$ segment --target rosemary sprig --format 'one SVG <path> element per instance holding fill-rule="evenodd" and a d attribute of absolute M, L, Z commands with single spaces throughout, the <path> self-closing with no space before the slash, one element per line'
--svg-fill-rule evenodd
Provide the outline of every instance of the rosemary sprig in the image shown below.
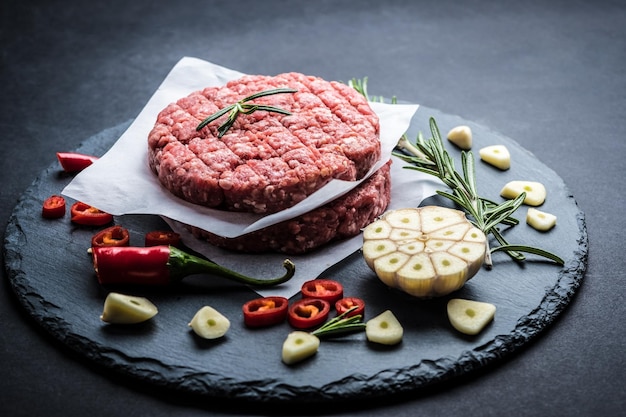
<path fill-rule="evenodd" d="M 378 102 L 383 103 L 385 99 L 381 96 L 370 97 L 367 90 L 367 86 L 368 78 L 364 77 L 363 79 L 352 78 L 347 84 L 354 89 L 366 98 L 369 102 Z M 397 100 L 394 95 L 391 99 L 391 104 L 396 104 Z"/>
<path fill-rule="evenodd" d="M 225 122 L 218 127 L 218 138 L 221 138 L 230 128 L 234 123 L 237 117 L 240 113 L 245 114 L 250 114 L 258 110 L 261 110 L 288 115 L 292 114 L 289 111 L 273 106 L 248 103 L 250 101 L 262 97 L 276 94 L 287 93 L 294 93 L 298 90 L 287 88 L 278 88 L 259 92 L 246 97 L 241 100 L 218 111 L 205 119 L 196 127 L 196 131 L 198 131 L 223 115 L 229 113 Z"/>
<path fill-rule="evenodd" d="M 366 325 L 362 320 L 362 315 L 356 315 L 347 318 L 348 314 L 358 307 L 355 305 L 341 314 L 328 321 L 323 325 L 310 333 L 318 337 L 324 337 L 337 336 L 352 332 L 364 330 Z"/>
<path fill-rule="evenodd" d="M 472 151 L 462 151 L 461 156 L 462 174 L 455 169 L 454 162 L 444 147 L 440 132 L 435 120 L 432 116 L 429 121 L 432 138 L 426 141 L 420 133 L 415 144 L 411 144 L 404 134 L 397 147 L 412 155 L 401 152 L 393 152 L 396 156 L 412 164 L 405 167 L 435 176 L 450 188 L 451 192 L 438 190 L 438 194 L 449 199 L 465 210 L 472 217 L 468 218 L 473 224 L 487 235 L 491 234 L 500 245 L 491 249 L 488 239 L 485 264 L 489 268 L 493 265 L 491 255 L 494 251 L 503 251 L 518 262 L 526 259 L 523 253 L 529 253 L 541 256 L 552 260 L 561 266 L 565 262 L 557 255 L 542 249 L 525 245 L 511 245 L 500 232 L 499 225 L 514 226 L 520 222 L 511 215 L 522 205 L 526 196 L 524 192 L 516 198 L 498 204 L 492 201 L 480 197 L 477 190 L 474 161 Z M 418 152 L 412 152 L 414 147 Z"/>
<path fill-rule="evenodd" d="M 438 127 L 434 118 L 430 118 L 430 127 L 432 138 L 426 141 L 420 132 L 416 143 L 412 144 L 405 134 L 400 138 L 396 148 L 405 152 L 393 152 L 396 156 L 412 164 L 404 168 L 415 170 L 438 177 L 452 192 L 437 190 L 438 194 L 449 199 L 465 210 L 471 216 L 469 220 L 486 235 L 492 235 L 500 245 L 491 249 L 488 239 L 485 261 L 485 265 L 489 268 L 493 266 L 491 254 L 497 251 L 503 251 L 517 261 L 524 261 L 525 257 L 522 252 L 538 255 L 554 261 L 561 266 L 565 262 L 558 256 L 548 251 L 530 246 L 509 244 L 500 231 L 498 225 L 515 226 L 520 222 L 511 215 L 522 205 L 526 195 L 524 192 L 516 198 L 499 204 L 479 196 L 477 189 L 473 154 L 469 151 L 462 151 L 461 157 L 462 169 L 462 175 L 456 171 L 453 160 L 445 149 Z M 371 99 L 367 91 L 367 76 L 362 79 L 352 79 L 348 84 L 370 101 L 384 102 L 383 98 Z M 397 102 L 395 96 L 391 100 L 392 105 Z"/>

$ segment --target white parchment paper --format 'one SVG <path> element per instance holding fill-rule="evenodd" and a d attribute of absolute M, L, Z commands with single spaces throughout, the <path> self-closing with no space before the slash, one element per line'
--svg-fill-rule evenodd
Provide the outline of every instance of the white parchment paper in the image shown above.
<path fill-rule="evenodd" d="M 147 138 L 159 112 L 169 104 L 207 86 L 219 86 L 244 74 L 196 58 L 184 57 L 174 67 L 137 117 L 107 153 L 91 166 L 77 175 L 62 191 L 65 196 L 92 205 L 117 216 L 128 214 L 158 215 L 164 218 L 172 228 L 182 235 L 185 244 L 220 264 L 242 273 L 260 277 L 273 277 L 283 274 L 282 261 L 286 255 L 276 254 L 252 255 L 234 253 L 216 248 L 191 236 L 180 223 L 192 225 L 225 237 L 236 237 L 300 215 L 331 201 L 357 186 L 360 182 L 333 180 L 320 190 L 292 208 L 270 215 L 225 212 L 191 204 L 173 195 L 161 185 L 149 168 L 147 160 Z M 390 155 L 398 139 L 408 128 L 418 105 L 407 105 L 372 103 L 372 107 L 379 117 L 382 152 L 381 160 L 369 171 L 373 173 L 392 157 L 392 202 L 390 208 L 413 207 L 434 193 L 439 184 L 423 174 L 402 172 L 403 162 Z M 263 295 L 271 294 L 289 297 L 298 292 L 303 282 L 315 278 L 326 269 L 360 248 L 361 236 L 329 245 L 313 254 L 289 257 L 297 264 L 296 276 L 286 284 L 257 292 Z"/>

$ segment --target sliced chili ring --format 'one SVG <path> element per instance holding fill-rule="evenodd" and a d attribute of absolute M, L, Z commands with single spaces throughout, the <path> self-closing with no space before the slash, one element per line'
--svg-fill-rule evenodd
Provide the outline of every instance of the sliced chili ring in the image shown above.
<path fill-rule="evenodd" d="M 329 315 L 330 311 L 330 304 L 327 300 L 312 298 L 304 298 L 295 302 L 289 307 L 288 316 L 288 320 L 291 326 L 298 329 L 306 329 L 315 327 L 325 322 Z"/>
<path fill-rule="evenodd" d="M 332 305 L 339 299 L 343 298 L 343 286 L 339 282 L 328 279 L 316 279 L 305 282 L 301 287 L 301 291 L 303 298 L 315 298 L 324 300 L 328 302 Z"/>
<path fill-rule="evenodd" d="M 365 303 L 361 298 L 355 297 L 348 297 L 338 300 L 335 304 L 335 308 L 338 316 L 346 312 L 352 308 L 355 308 L 344 317 L 351 317 L 357 315 L 361 315 L 361 317 L 364 317 Z"/>
<path fill-rule="evenodd" d="M 102 230 L 93 236 L 91 242 L 91 247 L 114 246 L 129 246 L 130 236 L 129 231 L 125 228 L 119 225 L 115 225 Z"/>
<path fill-rule="evenodd" d="M 149 232 L 145 236 L 145 246 L 156 246 L 163 245 L 176 246 L 180 246 L 181 240 L 181 236 L 177 233 L 173 231 L 154 230 Z"/>
<path fill-rule="evenodd" d="M 288 298 L 277 296 L 270 296 L 251 300 L 245 303 L 242 307 L 245 325 L 252 327 L 262 327 L 274 325 L 283 322 L 287 318 L 288 308 Z"/>
<path fill-rule="evenodd" d="M 93 226 L 103 226 L 113 221 L 113 217 L 112 215 L 87 204 L 82 202 L 75 202 L 71 208 L 71 221 L 77 224 Z"/>
<path fill-rule="evenodd" d="M 52 195 L 46 199 L 43 203 L 42 208 L 42 217 L 49 219 L 55 219 L 60 218 L 64 216 L 66 212 L 66 202 L 63 196 L 56 195 Z"/>
<path fill-rule="evenodd" d="M 94 156 L 73 152 L 57 152 L 56 155 L 59 162 L 64 171 L 70 173 L 82 171 L 84 169 L 89 166 L 99 158 Z"/>

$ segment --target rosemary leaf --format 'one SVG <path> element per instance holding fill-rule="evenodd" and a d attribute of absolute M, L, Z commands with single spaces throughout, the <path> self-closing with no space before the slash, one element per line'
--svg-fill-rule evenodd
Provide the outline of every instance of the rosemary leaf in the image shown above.
<path fill-rule="evenodd" d="M 234 105 L 232 105 L 222 109 L 203 120 L 197 127 L 196 129 L 197 131 L 201 129 L 213 121 L 217 119 L 234 108 Z"/>
<path fill-rule="evenodd" d="M 513 251 L 520 252 L 524 252 L 541 256 L 552 260 L 560 265 L 564 265 L 564 260 L 558 256 L 548 251 L 542 249 L 529 246 L 507 244 L 509 245 L 503 245 L 496 247 L 492 248 L 491 252 L 502 251 L 510 252 Z"/>
<path fill-rule="evenodd" d="M 481 198 L 484 208 L 484 214 L 485 216 L 498 209 L 498 204 L 487 199 Z M 502 218 L 501 223 L 505 225 L 512 226 L 519 224 L 519 220 L 511 216 L 508 217 L 503 219 Z"/>
<path fill-rule="evenodd" d="M 364 76 L 363 80 L 354 78 L 349 81 L 348 85 L 353 88 L 362 95 L 363 95 L 369 102 L 370 98 L 367 91 L 367 82 L 368 78 Z"/>
<path fill-rule="evenodd" d="M 294 93 L 298 91 L 290 88 L 277 88 L 258 92 L 246 97 L 239 101 L 220 110 L 206 118 L 196 126 L 196 131 L 200 130 L 223 115 L 229 113 L 227 120 L 223 124 L 218 127 L 218 138 L 221 138 L 232 126 L 240 113 L 245 114 L 250 114 L 258 110 L 274 112 L 287 115 L 292 114 L 288 111 L 274 106 L 264 105 L 248 104 L 249 101 L 262 97 L 276 94 L 289 93 Z"/>
<path fill-rule="evenodd" d="M 276 94 L 289 93 L 294 93 L 298 91 L 299 90 L 288 88 L 276 88 L 255 93 L 239 101 L 243 103 L 262 97 Z"/>
<path fill-rule="evenodd" d="M 347 323 L 337 327 L 326 328 L 321 332 L 319 328 L 311 333 L 319 337 L 334 337 L 354 332 L 361 331 L 365 329 L 365 323 L 362 322 L 358 323 Z"/>
<path fill-rule="evenodd" d="M 489 231 L 494 237 L 500 245 L 499 247 L 505 247 L 510 246 L 509 244 L 500 232 L 499 229 L 494 227 Z M 525 260 L 525 256 L 521 253 L 512 249 L 507 250 L 503 249 L 503 251 L 513 259 L 520 262 Z M 493 250 L 490 251 L 493 252 Z"/>
<path fill-rule="evenodd" d="M 274 106 L 260 105 L 256 105 L 254 110 L 258 110 L 272 112 L 278 113 L 286 115 L 292 114 L 288 111 Z"/>
<path fill-rule="evenodd" d="M 430 169 L 422 167 L 412 166 L 410 166 L 405 168 L 410 169 L 411 169 L 425 173 L 430 175 L 437 176 L 438 176 L 438 172 L 432 169 Z M 408 161 L 411 162 L 416 162 L 414 161 Z"/>
<path fill-rule="evenodd" d="M 485 224 L 484 228 L 488 230 L 500 224 L 503 220 L 507 218 L 520 207 L 523 202 L 525 197 L 525 192 L 516 198 L 512 200 L 508 200 L 503 203 L 493 210 L 486 216 L 485 220 Z"/>
<path fill-rule="evenodd" d="M 462 163 L 464 174 L 464 179 L 472 195 L 477 195 L 477 190 L 475 174 L 475 165 L 473 155 L 470 150 L 470 152 L 462 152 Z"/>
<path fill-rule="evenodd" d="M 323 325 L 310 333 L 316 336 L 321 337 L 336 336 L 357 331 L 361 331 L 365 329 L 366 324 L 362 320 L 362 315 L 356 315 L 348 317 L 349 313 L 355 310 L 359 306 L 354 306 L 341 314 L 328 321 Z"/>
<path fill-rule="evenodd" d="M 442 196 L 453 201 L 455 203 L 460 206 L 464 206 L 467 204 L 467 200 L 464 200 L 463 198 L 453 194 L 441 190 L 437 190 L 437 194 Z"/>

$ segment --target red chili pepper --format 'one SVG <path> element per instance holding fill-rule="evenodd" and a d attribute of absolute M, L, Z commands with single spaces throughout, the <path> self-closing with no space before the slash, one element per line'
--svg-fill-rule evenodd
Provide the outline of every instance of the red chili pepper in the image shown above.
<path fill-rule="evenodd" d="M 315 279 L 304 283 L 301 288 L 302 296 L 305 298 L 313 298 L 322 299 L 329 302 L 330 304 L 334 304 L 339 299 L 343 298 L 343 287 L 339 282 L 328 279 Z"/>
<path fill-rule="evenodd" d="M 91 247 L 112 246 L 129 246 L 130 236 L 129 231 L 125 228 L 119 225 L 115 225 L 102 230 L 93 236 L 91 242 Z"/>
<path fill-rule="evenodd" d="M 330 310 L 330 303 L 324 299 L 304 298 L 291 305 L 288 311 L 288 320 L 291 326 L 298 329 L 308 329 L 320 325 L 327 320 Z"/>
<path fill-rule="evenodd" d="M 98 157 L 72 152 L 57 152 L 56 154 L 58 159 L 61 166 L 65 171 L 70 173 L 82 171 L 84 169 L 89 166 L 98 159 Z"/>
<path fill-rule="evenodd" d="M 94 268 L 99 282 L 104 285 L 111 284 L 154 285 L 166 285 L 177 282 L 190 275 L 199 274 L 210 274 L 253 286 L 273 286 L 287 281 L 292 278 L 295 272 L 295 265 L 288 258 L 282 263 L 287 272 L 279 278 L 261 279 L 249 277 L 228 269 L 208 260 L 192 255 L 172 246 L 163 245 L 148 247 L 92 247 Z"/>
<path fill-rule="evenodd" d="M 98 280 L 101 284 L 129 284 L 166 285 L 170 283 L 171 277 L 168 265 L 170 254 L 170 247 L 162 246 L 148 248 L 101 246 L 92 248 L 94 268 L 97 274 Z"/>
<path fill-rule="evenodd" d="M 95 226 L 103 226 L 113 221 L 113 217 L 112 215 L 87 204 L 80 202 L 75 202 L 71 208 L 71 221 L 77 224 Z"/>
<path fill-rule="evenodd" d="M 163 245 L 180 246 L 181 238 L 179 234 L 173 231 L 164 231 L 157 230 L 149 232 L 145 235 L 145 246 L 156 246 Z"/>
<path fill-rule="evenodd" d="M 348 313 L 347 313 L 345 317 L 352 317 L 358 315 L 364 316 L 365 303 L 362 299 L 355 297 L 348 297 L 338 300 L 335 304 L 335 308 L 338 316 L 345 313 L 352 308 L 357 307 Z"/>
<path fill-rule="evenodd" d="M 245 303 L 242 308 L 245 324 L 250 327 L 263 327 L 277 324 L 282 322 L 286 319 L 288 310 L 288 299 L 284 297 L 273 296 L 254 299 Z"/>
<path fill-rule="evenodd" d="M 65 199 L 61 196 L 57 195 L 52 195 L 45 200 L 42 207 L 42 217 L 49 219 L 55 219 L 60 218 L 64 216 L 66 212 L 66 203 Z"/>

